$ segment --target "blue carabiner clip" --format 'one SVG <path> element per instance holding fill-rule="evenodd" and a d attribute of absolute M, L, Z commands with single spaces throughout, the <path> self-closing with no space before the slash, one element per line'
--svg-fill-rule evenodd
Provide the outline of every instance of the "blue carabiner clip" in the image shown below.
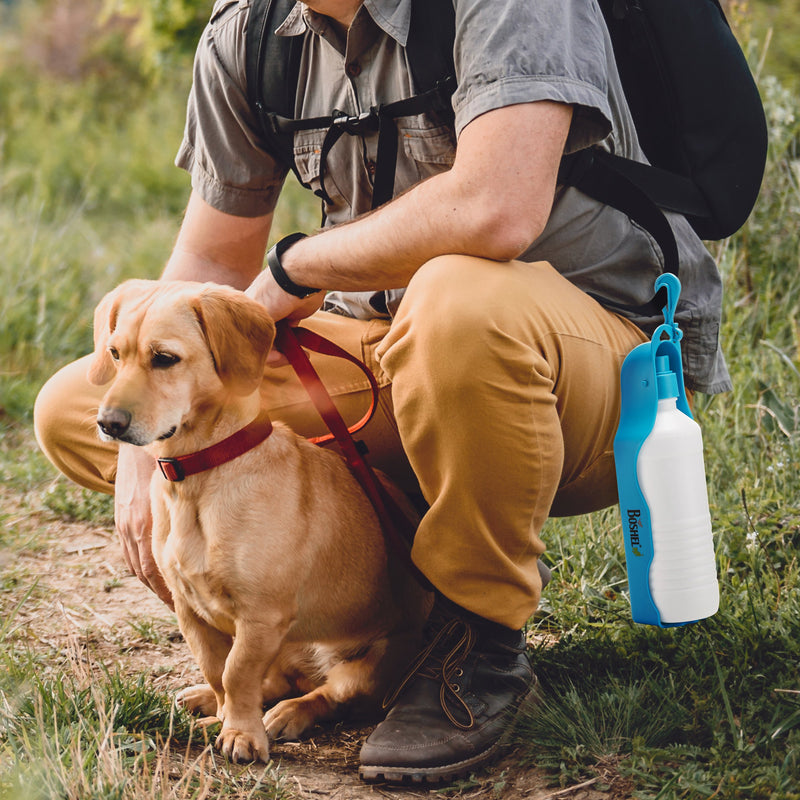
<path fill-rule="evenodd" d="M 654 287 L 657 293 L 663 286 L 666 290 L 667 296 L 667 302 L 663 309 L 664 323 L 660 325 L 657 332 L 658 334 L 655 338 L 660 338 L 661 331 L 668 331 L 671 341 L 676 343 L 680 341 L 683 336 L 683 333 L 675 322 L 675 314 L 681 289 L 681 285 L 677 276 L 671 273 L 664 273 L 656 279 Z"/>

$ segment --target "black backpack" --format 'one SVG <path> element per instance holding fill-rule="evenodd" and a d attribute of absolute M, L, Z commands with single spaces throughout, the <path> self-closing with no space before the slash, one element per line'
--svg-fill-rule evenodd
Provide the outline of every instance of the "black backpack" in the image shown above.
<path fill-rule="evenodd" d="M 760 189 L 767 153 L 767 128 L 760 96 L 745 58 L 717 0 L 598 0 L 609 30 L 622 83 L 640 142 L 651 165 L 640 164 L 593 147 L 563 158 L 558 183 L 574 186 L 597 200 L 621 210 L 651 233 L 663 252 L 665 270 L 678 274 L 678 250 L 671 228 L 660 209 L 683 213 L 702 239 L 721 239 L 737 231 L 749 216 Z M 453 121 L 449 99 L 455 87 L 453 60 L 454 12 L 452 0 L 416 0 L 412 4 L 409 58 L 418 95 L 352 117 L 335 110 L 328 116 L 305 120 L 293 120 L 302 37 L 279 37 L 270 34 L 292 9 L 295 0 L 253 0 L 246 44 L 248 98 L 260 121 L 270 151 L 296 173 L 291 142 L 295 130 L 327 129 L 321 162 L 323 173 L 326 153 L 341 135 L 379 131 L 377 166 L 373 194 L 373 208 L 392 197 L 398 137 L 394 117 L 426 112 Z M 321 195 L 325 200 L 323 174 Z"/>

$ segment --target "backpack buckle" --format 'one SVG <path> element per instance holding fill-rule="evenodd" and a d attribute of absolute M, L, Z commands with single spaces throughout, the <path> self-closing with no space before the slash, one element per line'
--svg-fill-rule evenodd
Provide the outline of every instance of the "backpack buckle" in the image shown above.
<path fill-rule="evenodd" d="M 373 108 L 358 115 L 348 115 L 337 110 L 334 111 L 331 126 L 340 130 L 350 135 L 361 135 L 365 133 L 373 132 L 378 129 L 378 116 L 376 110 Z"/>

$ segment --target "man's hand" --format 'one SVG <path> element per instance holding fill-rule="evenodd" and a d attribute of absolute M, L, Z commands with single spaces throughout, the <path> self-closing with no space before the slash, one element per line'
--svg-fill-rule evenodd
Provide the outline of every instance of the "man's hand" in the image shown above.
<path fill-rule="evenodd" d="M 172 596 L 157 566 L 152 553 L 152 517 L 150 495 L 150 482 L 155 466 L 154 460 L 144 451 L 132 445 L 121 444 L 119 449 L 117 473 L 115 483 L 115 522 L 125 558 L 131 571 L 163 601 L 173 609 Z"/>
<path fill-rule="evenodd" d="M 293 321 L 298 321 L 312 315 L 320 308 L 325 296 L 325 290 L 319 291 L 305 298 L 299 298 L 286 292 L 278 286 L 269 269 L 264 269 L 255 279 L 245 291 L 246 295 L 260 303 L 266 308 L 275 321 L 286 319 Z"/>
<path fill-rule="evenodd" d="M 303 319 L 318 311 L 324 301 L 325 291 L 321 290 L 305 298 L 298 298 L 286 292 L 278 286 L 270 271 L 267 269 L 262 271 L 244 293 L 263 305 L 268 311 L 275 321 L 285 319 L 295 322 Z M 281 366 L 288 363 L 283 354 L 273 348 L 268 355 L 267 364 L 272 367 Z"/>

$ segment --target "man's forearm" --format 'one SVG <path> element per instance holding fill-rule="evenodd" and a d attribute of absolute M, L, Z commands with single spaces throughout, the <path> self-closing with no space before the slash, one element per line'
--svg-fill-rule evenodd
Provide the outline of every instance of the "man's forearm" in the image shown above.
<path fill-rule="evenodd" d="M 162 275 L 162 279 L 171 280 L 209 281 L 230 286 L 242 290 L 246 289 L 262 269 L 265 250 L 272 220 L 272 214 L 259 217 L 239 217 L 224 213 L 207 204 L 198 193 L 193 192 L 189 200 L 182 226 L 173 250 Z"/>
<path fill-rule="evenodd" d="M 447 192 L 452 183 L 450 172 L 429 179 L 375 211 L 350 222 L 296 242 L 282 254 L 281 264 L 294 283 L 323 290 L 303 300 L 281 289 L 269 269 L 262 271 L 246 292 L 265 306 L 275 319 L 302 319 L 319 308 L 326 290 L 376 290 L 405 287 L 418 268 L 435 256 L 447 253 L 479 253 L 477 238 L 474 252 L 464 232 L 472 229 L 464 222 L 468 215 L 462 203 L 453 202 L 454 192 Z"/>
<path fill-rule="evenodd" d="M 282 261 L 296 283 L 348 291 L 389 289 L 405 286 L 421 265 L 437 255 L 456 252 L 473 252 L 468 239 L 464 234 L 466 211 L 448 197 L 447 186 L 451 182 L 449 172 L 430 178 L 374 212 L 301 241 L 288 250 Z"/>
<path fill-rule="evenodd" d="M 161 280 L 182 280 L 219 283 L 243 290 L 247 287 L 258 272 L 244 272 L 240 269 L 234 269 L 214 260 L 202 257 L 194 253 L 183 251 L 176 247 L 170 257 L 161 276 Z"/>
<path fill-rule="evenodd" d="M 430 178 L 370 214 L 295 244 L 281 260 L 292 281 L 301 285 L 344 290 L 377 290 L 404 287 L 422 264 L 438 255 L 460 253 L 498 260 L 512 259 L 521 254 L 544 229 L 552 205 L 558 168 L 571 117 L 571 107 L 545 101 L 498 109 L 474 120 L 462 133 L 453 169 Z"/>
<path fill-rule="evenodd" d="M 523 218 L 524 230 L 516 225 L 523 213 L 517 206 L 511 213 L 494 200 L 486 187 L 463 180 L 459 174 L 452 171 L 429 178 L 374 212 L 298 243 L 287 251 L 283 264 L 297 283 L 349 291 L 392 289 L 406 286 L 417 269 L 428 260 L 443 254 L 466 254 L 497 260 L 513 259 L 523 252 L 539 232 Z"/>

